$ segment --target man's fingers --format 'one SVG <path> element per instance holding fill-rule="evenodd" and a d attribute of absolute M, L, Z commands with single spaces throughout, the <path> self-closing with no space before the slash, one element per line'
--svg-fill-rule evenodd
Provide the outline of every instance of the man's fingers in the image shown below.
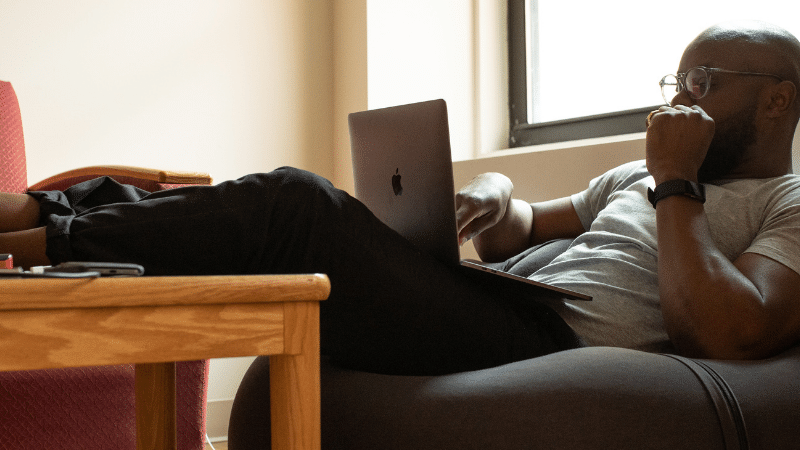
<path fill-rule="evenodd" d="M 700 106 L 694 105 L 690 108 L 698 112 L 702 115 L 704 119 L 713 120 L 706 112 L 706 111 L 701 108 Z"/>
<path fill-rule="evenodd" d="M 458 233 L 459 245 L 462 245 L 493 225 L 491 216 L 488 214 L 476 217 L 465 225 Z"/>
<path fill-rule="evenodd" d="M 653 111 L 647 116 L 646 121 L 646 126 L 648 129 L 651 125 L 653 121 L 658 114 L 668 112 L 676 109 L 671 106 L 667 105 L 664 105 Z"/>
<path fill-rule="evenodd" d="M 479 216 L 478 211 L 474 209 L 467 208 L 462 206 L 456 210 L 456 215 L 457 227 L 459 235 L 461 234 L 462 230 L 466 228 L 475 218 Z"/>

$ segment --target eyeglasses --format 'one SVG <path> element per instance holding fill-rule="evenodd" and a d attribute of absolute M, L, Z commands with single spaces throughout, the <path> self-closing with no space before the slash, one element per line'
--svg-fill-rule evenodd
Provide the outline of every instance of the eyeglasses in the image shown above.
<path fill-rule="evenodd" d="M 679 73 L 676 75 L 667 75 L 663 77 L 659 83 L 662 92 L 662 96 L 667 105 L 670 105 L 673 98 L 685 89 L 690 97 L 696 100 L 704 97 L 708 92 L 710 87 L 711 77 L 712 73 L 726 73 L 753 76 L 767 76 L 783 81 L 782 77 L 772 74 L 736 71 L 714 68 L 709 68 L 701 66 L 689 69 L 686 73 Z"/>

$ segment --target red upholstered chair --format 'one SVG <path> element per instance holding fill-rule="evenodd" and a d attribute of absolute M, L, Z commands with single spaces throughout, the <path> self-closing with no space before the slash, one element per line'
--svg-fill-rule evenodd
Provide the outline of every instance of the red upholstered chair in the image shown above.
<path fill-rule="evenodd" d="M 134 449 L 136 445 L 136 428 L 133 365 L 122 365 L 18 372 L 0 372 L 0 449 L 78 449 L 85 450 Z M 208 373 L 208 360 L 177 363 L 177 418 L 178 448 L 182 450 L 202 450 L 204 446 Z M 28 190 L 26 160 L 20 111 L 16 95 L 10 83 L 0 81 L 0 192 L 24 193 Z M 77 182 L 103 175 L 109 175 L 121 182 L 135 185 L 149 191 L 161 190 L 183 184 L 211 184 L 209 175 L 119 167 L 90 167 L 61 174 L 31 186 L 31 190 L 63 189 Z"/>

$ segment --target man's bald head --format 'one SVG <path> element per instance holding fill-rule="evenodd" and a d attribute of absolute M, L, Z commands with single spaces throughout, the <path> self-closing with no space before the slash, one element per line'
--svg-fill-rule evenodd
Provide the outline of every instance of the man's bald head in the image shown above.
<path fill-rule="evenodd" d="M 737 21 L 717 24 L 704 31 L 687 47 L 687 51 L 701 45 L 710 43 L 719 44 L 725 53 L 723 57 L 733 65 L 724 69 L 773 74 L 784 80 L 792 82 L 796 88 L 800 88 L 800 42 L 793 34 L 782 28 L 762 21 Z M 795 99 L 795 109 L 800 115 L 800 99 Z"/>

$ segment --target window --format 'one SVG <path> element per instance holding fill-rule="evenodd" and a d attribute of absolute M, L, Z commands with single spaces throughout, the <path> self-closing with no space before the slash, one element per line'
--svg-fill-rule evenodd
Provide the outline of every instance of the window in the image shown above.
<path fill-rule="evenodd" d="M 800 37 L 800 18 L 787 13 L 785 0 L 721 0 L 670 4 L 637 0 L 605 0 L 601 2 L 553 0 L 508 0 L 509 61 L 509 85 L 511 129 L 510 145 L 514 147 L 646 131 L 644 121 L 648 113 L 663 103 L 657 81 L 664 75 L 675 72 L 685 46 L 703 30 L 714 23 L 745 18 L 763 20 L 783 27 Z"/>

